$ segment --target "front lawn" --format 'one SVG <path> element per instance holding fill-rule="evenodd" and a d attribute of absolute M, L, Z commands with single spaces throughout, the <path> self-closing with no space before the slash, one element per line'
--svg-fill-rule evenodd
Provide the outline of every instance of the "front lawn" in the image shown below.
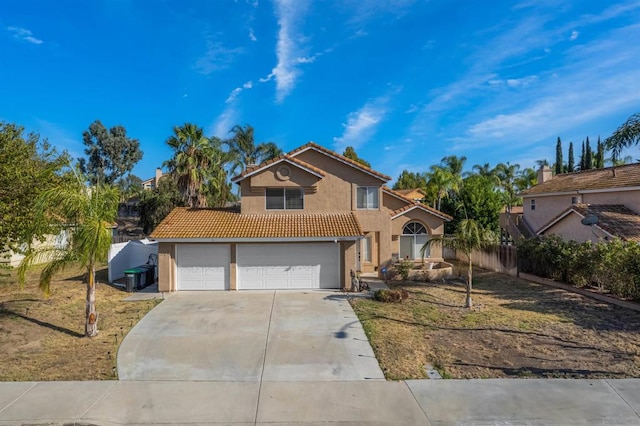
<path fill-rule="evenodd" d="M 430 364 L 440 371 L 443 376 L 453 378 L 532 377 L 607 378 L 640 377 L 640 312 L 614 306 L 565 291 L 498 274 L 476 269 L 472 299 L 476 305 L 472 310 L 464 309 L 465 287 L 461 279 L 418 285 L 410 283 L 400 286 L 408 291 L 410 297 L 402 304 L 383 303 L 365 299 L 352 300 L 352 305 L 364 327 L 384 373 L 389 380 L 426 378 L 424 366 Z"/>
<path fill-rule="evenodd" d="M 118 347 L 126 333 L 151 309 L 157 305 L 158 301 L 122 302 L 129 294 L 106 284 L 106 268 L 97 272 L 96 299 L 99 335 L 91 339 L 82 337 L 84 332 L 86 286 L 79 270 L 71 270 L 55 277 L 51 284 L 51 298 L 45 298 L 37 286 L 39 267 L 35 267 L 28 273 L 25 287 L 22 291 L 15 281 L 15 271 L 11 271 L 10 278 L 0 278 L 0 356 L 2 363 L 0 370 L 0 381 L 96 380 L 116 379 L 116 356 Z M 3 274 L 8 271 L 0 270 Z"/>

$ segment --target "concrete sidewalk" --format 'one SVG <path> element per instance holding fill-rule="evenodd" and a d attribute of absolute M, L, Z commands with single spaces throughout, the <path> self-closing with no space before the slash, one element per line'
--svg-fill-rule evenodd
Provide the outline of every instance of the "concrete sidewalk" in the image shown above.
<path fill-rule="evenodd" d="M 591 424 L 614 425 L 640 425 L 640 380 L 487 379 L 483 380 L 425 380 L 401 382 L 370 381 L 316 382 L 199 382 L 157 381 L 0 383 L 0 424 L 95 424 L 99 425 L 130 424 L 321 424 L 327 423 L 393 425 L 505 424 L 564 425 Z"/>

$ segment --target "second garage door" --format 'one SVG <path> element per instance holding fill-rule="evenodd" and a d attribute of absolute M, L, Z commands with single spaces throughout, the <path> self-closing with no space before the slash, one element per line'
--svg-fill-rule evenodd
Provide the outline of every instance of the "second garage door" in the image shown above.
<path fill-rule="evenodd" d="M 339 256 L 339 245 L 334 243 L 297 243 L 293 244 L 241 244 L 237 246 L 238 289 L 298 289 L 339 288 L 340 261 Z"/>
<path fill-rule="evenodd" d="M 177 290 L 225 290 L 229 288 L 229 272 L 230 252 L 229 245 L 225 244 L 181 244 L 177 246 Z"/>

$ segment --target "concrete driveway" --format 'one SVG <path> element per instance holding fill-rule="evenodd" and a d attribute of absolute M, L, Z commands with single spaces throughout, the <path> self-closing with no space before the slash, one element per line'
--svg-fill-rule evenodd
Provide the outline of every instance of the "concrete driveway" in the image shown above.
<path fill-rule="evenodd" d="M 119 380 L 151 380 L 251 382 L 324 381 L 384 380 L 384 377 L 357 317 L 343 294 L 333 291 L 267 291 L 243 292 L 178 292 L 171 295 L 142 319 L 125 338 L 119 350 L 117 359 Z"/>

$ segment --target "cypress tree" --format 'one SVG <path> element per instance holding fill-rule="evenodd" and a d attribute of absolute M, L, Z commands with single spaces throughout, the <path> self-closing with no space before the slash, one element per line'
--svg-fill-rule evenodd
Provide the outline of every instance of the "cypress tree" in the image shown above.
<path fill-rule="evenodd" d="M 575 167 L 573 144 L 571 141 L 569 147 L 568 151 L 568 155 L 567 172 L 569 172 L 570 173 L 574 171 Z"/>
<path fill-rule="evenodd" d="M 601 141 L 599 136 L 598 138 L 597 145 L 596 163 L 596 167 L 599 168 L 604 168 L 604 145 Z"/>
<path fill-rule="evenodd" d="M 580 170 L 584 170 L 586 169 L 585 162 L 585 144 L 583 140 L 582 145 L 581 153 L 580 166 Z"/>
<path fill-rule="evenodd" d="M 589 139 L 587 136 L 586 141 L 585 162 L 585 166 L 587 170 L 593 169 L 593 156 L 592 151 L 590 145 Z"/>
<path fill-rule="evenodd" d="M 560 137 L 557 138 L 556 151 L 555 170 L 555 174 L 559 174 L 563 173 L 563 161 L 562 148 L 561 141 Z"/>

